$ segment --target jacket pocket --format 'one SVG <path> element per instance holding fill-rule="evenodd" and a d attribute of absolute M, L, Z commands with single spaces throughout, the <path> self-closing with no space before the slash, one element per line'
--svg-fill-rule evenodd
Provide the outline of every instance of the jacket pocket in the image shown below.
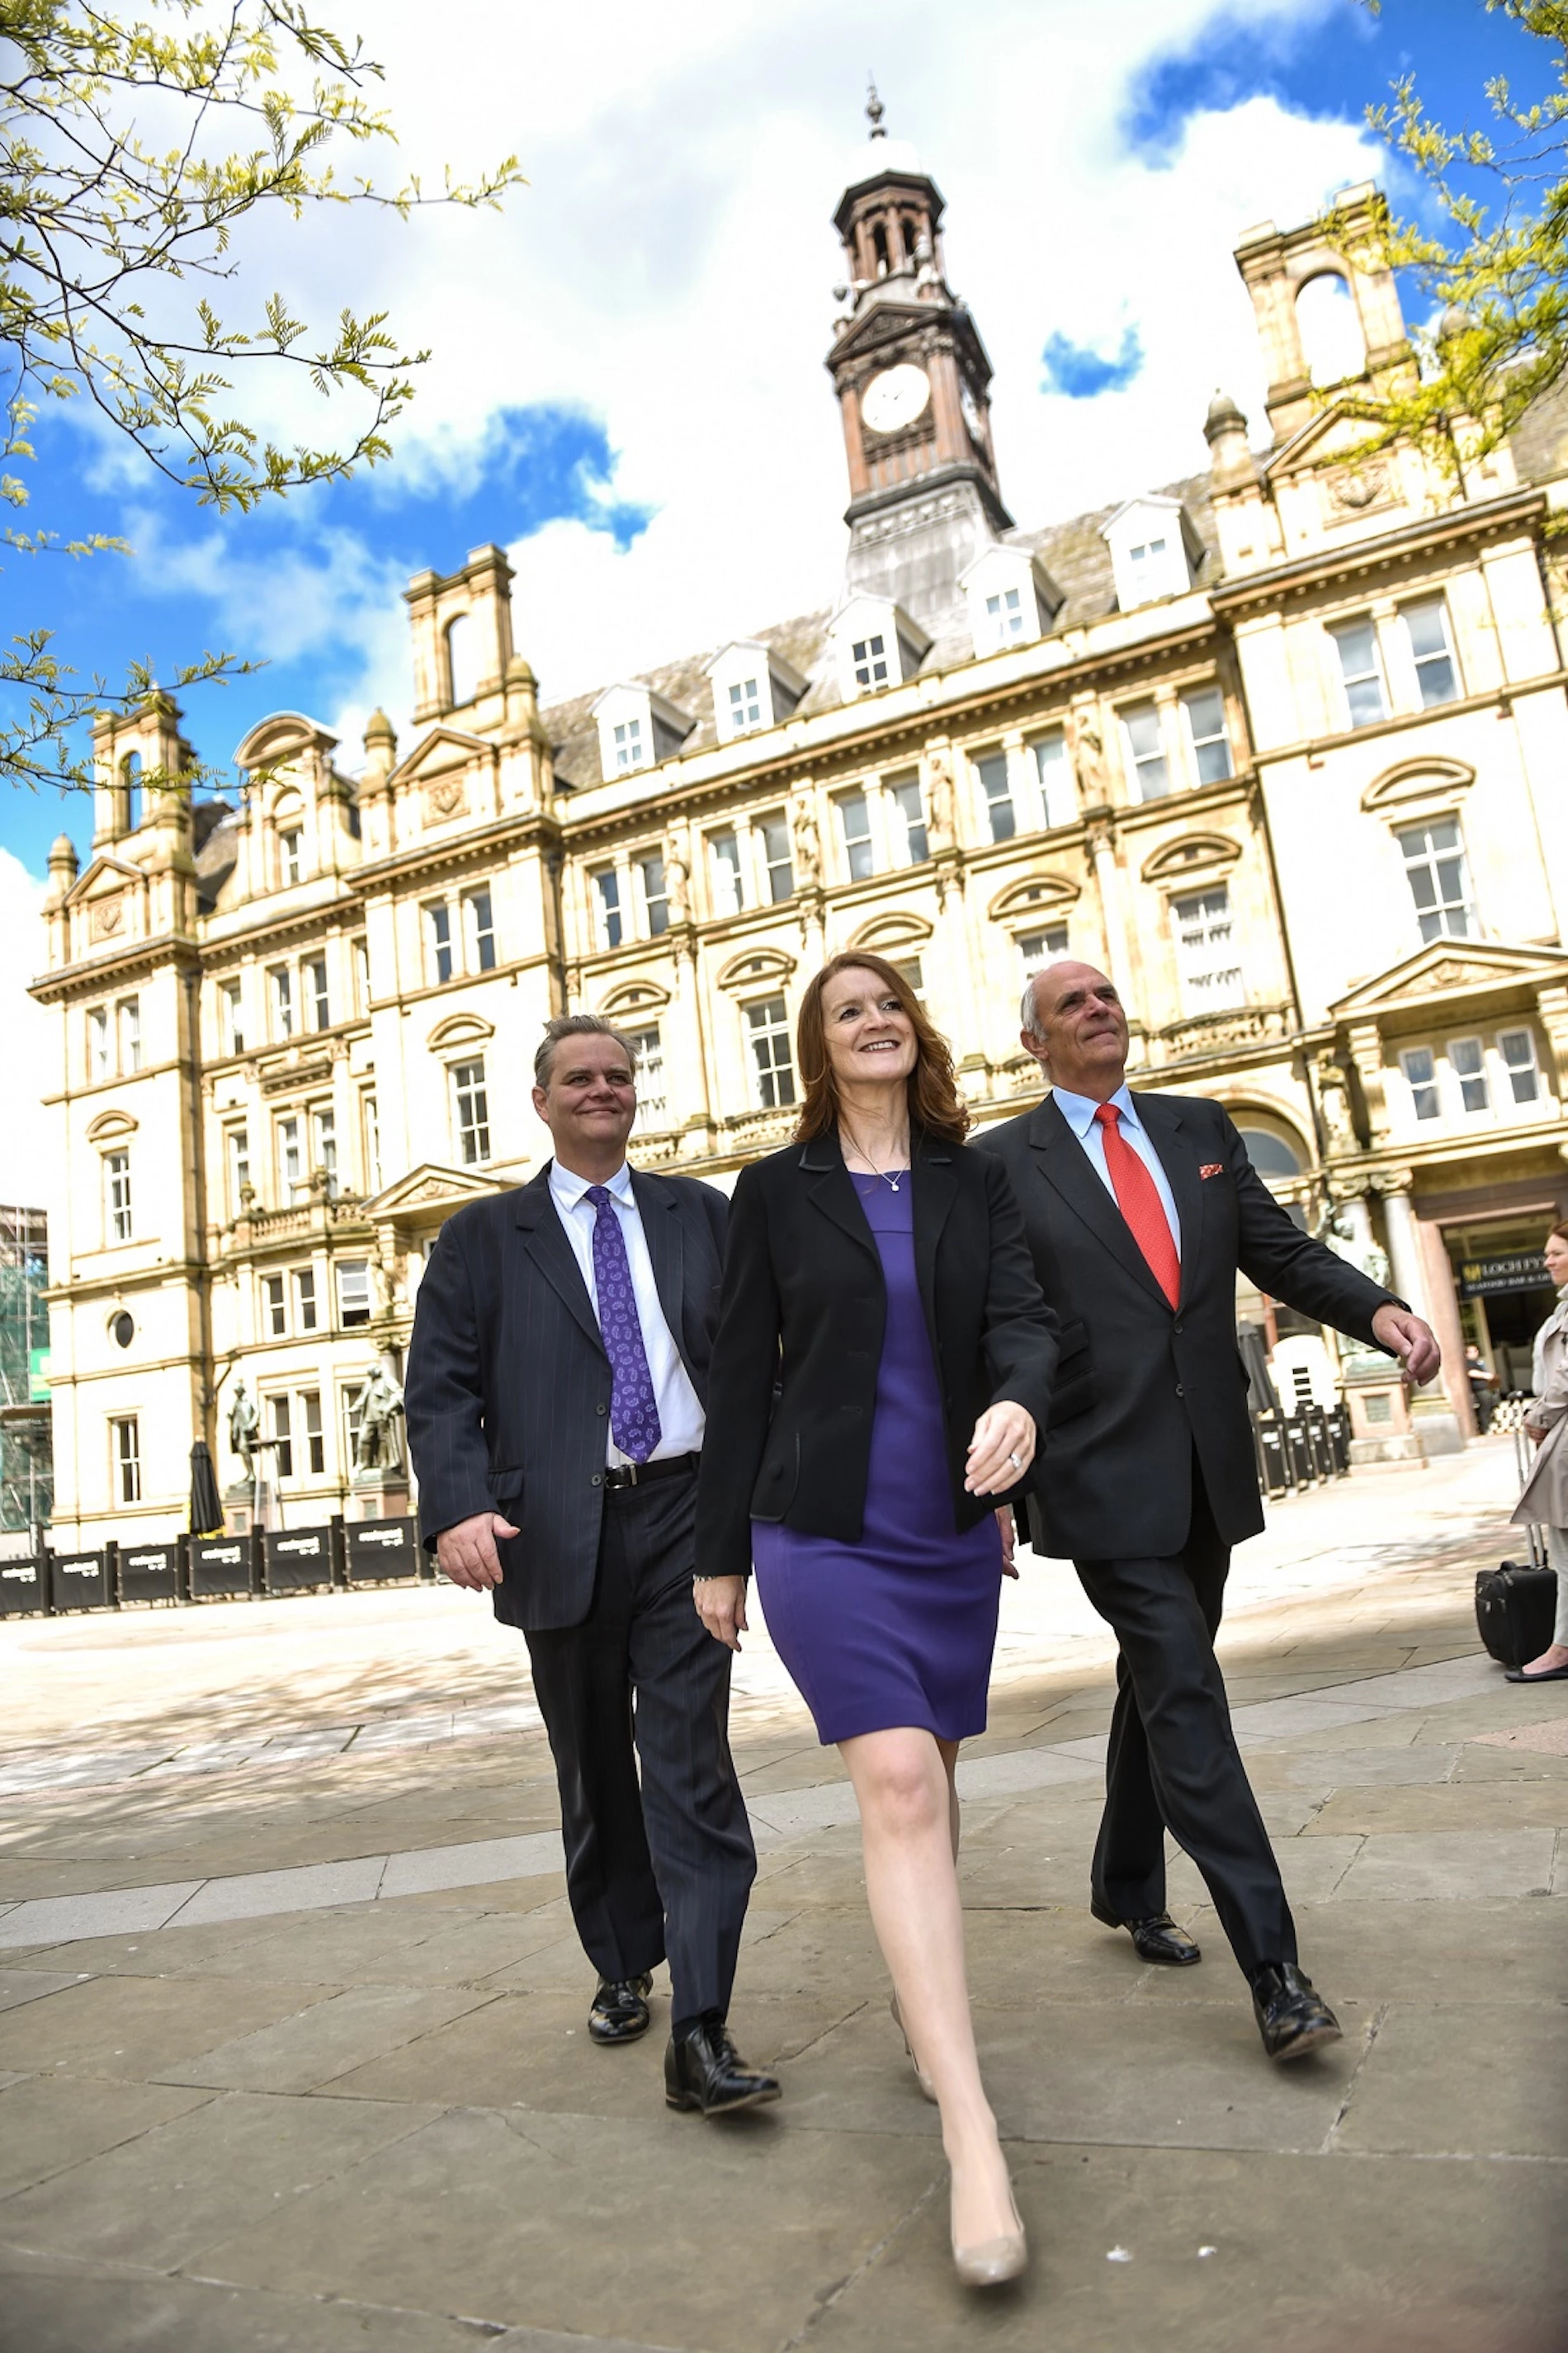
<path fill-rule="evenodd" d="M 492 1466 L 487 1476 L 493 1501 L 499 1505 L 516 1502 L 522 1494 L 525 1479 L 524 1470 L 520 1467 L 499 1468 Z"/>
<path fill-rule="evenodd" d="M 784 1520 L 798 1487 L 801 1461 L 801 1437 L 797 1431 L 776 1459 L 764 1462 L 752 1493 L 751 1517 L 773 1524 Z"/>

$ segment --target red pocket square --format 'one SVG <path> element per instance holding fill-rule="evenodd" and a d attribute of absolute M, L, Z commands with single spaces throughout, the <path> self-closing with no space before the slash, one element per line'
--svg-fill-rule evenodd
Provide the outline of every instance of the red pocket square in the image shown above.
<path fill-rule="evenodd" d="M 1224 1175 L 1224 1164 L 1218 1163 L 1201 1164 L 1199 1174 L 1202 1180 Z"/>

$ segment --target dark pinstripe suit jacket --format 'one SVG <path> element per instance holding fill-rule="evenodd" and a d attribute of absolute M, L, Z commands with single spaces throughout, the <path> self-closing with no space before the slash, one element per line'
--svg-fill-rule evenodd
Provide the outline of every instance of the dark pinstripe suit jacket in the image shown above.
<path fill-rule="evenodd" d="M 505 1578 L 493 1596 L 498 1618 L 531 1630 L 580 1625 L 591 1607 L 599 1543 L 611 1373 L 587 1291 L 549 1191 L 549 1165 L 527 1186 L 458 1211 L 440 1231 L 419 1288 L 405 1381 L 406 1426 L 418 1484 L 422 1535 L 430 1547 L 442 1529 L 482 1511 L 499 1509 L 521 1533 L 500 1545 Z M 729 1204 L 718 1190 L 693 1178 L 651 1176 L 633 1171 L 633 1187 L 665 1316 L 700 1400 L 705 1407 Z"/>

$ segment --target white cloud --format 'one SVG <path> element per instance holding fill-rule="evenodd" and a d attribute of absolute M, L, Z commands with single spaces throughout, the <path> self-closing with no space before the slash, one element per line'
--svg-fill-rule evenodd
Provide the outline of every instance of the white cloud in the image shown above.
<path fill-rule="evenodd" d="M 9 851 L 0 848 L 0 1004 L 5 1008 L 7 1108 L 0 1131 L 0 1200 L 53 1210 L 63 1207 L 63 1131 L 58 1114 L 45 1110 L 41 1097 L 59 1090 L 58 1013 L 37 1005 L 26 992 L 39 963 L 43 936 L 41 913 L 46 886 Z"/>

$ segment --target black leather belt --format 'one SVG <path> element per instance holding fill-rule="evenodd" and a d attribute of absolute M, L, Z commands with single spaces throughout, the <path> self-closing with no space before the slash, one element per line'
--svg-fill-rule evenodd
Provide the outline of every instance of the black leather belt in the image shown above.
<path fill-rule="evenodd" d="M 607 1468 L 602 1476 L 605 1488 L 614 1491 L 678 1475 L 693 1475 L 699 1470 L 700 1454 L 694 1451 L 680 1456 Z"/>

